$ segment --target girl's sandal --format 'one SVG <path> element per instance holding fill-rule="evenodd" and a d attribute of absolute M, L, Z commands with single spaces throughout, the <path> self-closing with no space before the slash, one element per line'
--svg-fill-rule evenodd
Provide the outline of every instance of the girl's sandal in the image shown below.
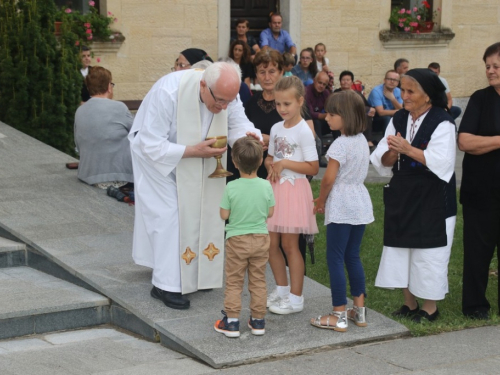
<path fill-rule="evenodd" d="M 329 329 L 341 332 L 346 332 L 348 326 L 347 319 L 347 315 L 346 311 L 334 311 L 327 316 L 326 317 L 326 324 L 321 324 L 321 319 L 326 316 L 318 316 L 317 318 L 313 318 L 309 321 L 313 326 L 324 329 Z M 330 317 L 333 317 L 337 318 L 335 324 L 330 324 Z"/>

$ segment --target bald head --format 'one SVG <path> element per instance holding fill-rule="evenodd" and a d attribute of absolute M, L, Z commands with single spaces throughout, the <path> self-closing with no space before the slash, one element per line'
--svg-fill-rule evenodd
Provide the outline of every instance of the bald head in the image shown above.
<path fill-rule="evenodd" d="M 328 85 L 329 81 L 329 78 L 327 73 L 323 71 L 321 71 L 316 74 L 313 85 L 314 85 L 314 89 L 319 93 L 321 93 L 325 90 Z"/>

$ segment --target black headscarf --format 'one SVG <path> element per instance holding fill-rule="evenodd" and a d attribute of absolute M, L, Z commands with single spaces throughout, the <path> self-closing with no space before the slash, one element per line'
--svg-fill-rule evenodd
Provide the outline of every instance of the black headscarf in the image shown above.
<path fill-rule="evenodd" d="M 188 60 L 191 65 L 193 65 L 198 62 L 203 60 L 207 60 L 211 62 L 213 62 L 213 61 L 204 50 L 199 49 L 195 48 L 190 48 L 181 52 L 182 55 Z"/>
<path fill-rule="evenodd" d="M 448 109 L 447 105 L 448 103 L 445 91 L 446 88 L 436 73 L 428 69 L 423 68 L 411 69 L 404 74 L 415 79 L 420 85 L 424 91 L 429 97 L 433 106 L 441 107 L 446 110 Z"/>

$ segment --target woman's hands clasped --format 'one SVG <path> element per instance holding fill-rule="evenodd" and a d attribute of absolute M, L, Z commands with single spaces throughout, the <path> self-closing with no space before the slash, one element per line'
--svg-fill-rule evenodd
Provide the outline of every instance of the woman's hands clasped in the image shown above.
<path fill-rule="evenodd" d="M 389 149 L 390 150 L 396 153 L 403 154 L 407 154 L 411 151 L 412 147 L 408 141 L 405 138 L 404 139 L 398 131 L 397 135 L 390 135 L 387 137 L 387 141 Z"/>

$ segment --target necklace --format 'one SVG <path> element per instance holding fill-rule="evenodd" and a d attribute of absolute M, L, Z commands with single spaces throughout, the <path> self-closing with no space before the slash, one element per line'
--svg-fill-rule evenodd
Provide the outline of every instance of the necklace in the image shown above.
<path fill-rule="evenodd" d="M 410 129 L 410 142 L 411 144 L 413 140 L 416 133 L 417 125 L 417 121 L 423 116 L 429 112 L 432 107 L 431 105 L 425 112 L 424 112 L 418 116 L 414 119 L 413 120 L 413 116 L 411 121 L 412 121 Z"/>

